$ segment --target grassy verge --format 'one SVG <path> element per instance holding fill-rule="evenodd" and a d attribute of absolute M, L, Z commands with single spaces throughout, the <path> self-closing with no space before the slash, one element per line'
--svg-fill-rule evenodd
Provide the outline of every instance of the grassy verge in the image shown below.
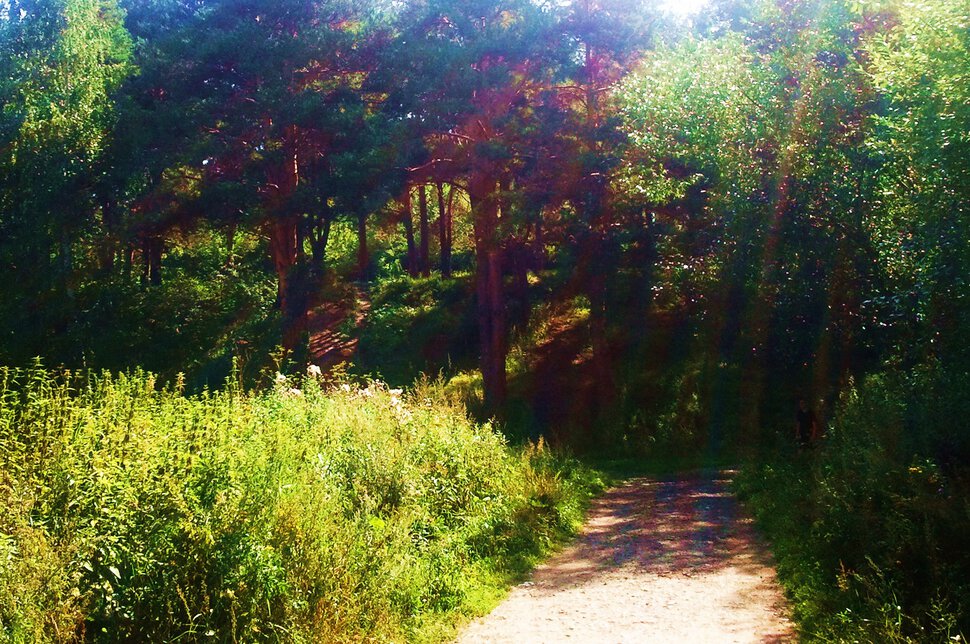
<path fill-rule="evenodd" d="M 0 370 L 0 639 L 23 642 L 91 641 L 383 641 L 436 640 L 450 635 L 463 616 L 484 611 L 497 601 L 503 586 L 579 525 L 586 501 L 603 484 L 594 472 L 540 447 L 512 450 L 492 427 L 469 421 L 462 407 L 429 384 L 404 393 L 376 383 L 325 390 L 315 378 L 280 379 L 273 391 L 251 393 L 233 389 L 186 398 L 176 389 L 158 391 L 150 374 L 84 376 L 35 370 Z"/>

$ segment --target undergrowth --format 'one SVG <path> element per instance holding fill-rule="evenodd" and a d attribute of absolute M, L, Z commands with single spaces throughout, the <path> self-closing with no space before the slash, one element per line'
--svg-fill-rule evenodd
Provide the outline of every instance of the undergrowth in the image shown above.
<path fill-rule="evenodd" d="M 906 374 L 875 374 L 845 393 L 823 444 L 804 453 L 777 452 L 747 465 L 738 480 L 738 490 L 772 542 L 781 580 L 787 589 L 805 640 L 832 642 L 961 642 L 970 631 L 970 554 L 965 533 L 970 522 L 970 472 L 967 467 L 968 443 L 963 423 L 970 411 L 965 395 L 968 376 L 954 376 L 933 368 Z"/>
<path fill-rule="evenodd" d="M 151 374 L 56 374 L 37 368 L 0 370 L 0 638 L 11 642 L 125 641 L 401 641 L 444 638 L 455 615 L 483 610 L 488 584 L 526 570 L 549 547 L 578 526 L 586 499 L 602 485 L 595 474 L 539 445 L 513 450 L 490 425 L 470 422 L 461 406 L 434 384 L 421 384 L 407 393 L 376 383 L 327 389 L 316 378 L 282 378 L 270 392 L 254 393 L 234 388 L 187 397 L 175 386 L 160 390 Z"/>
<path fill-rule="evenodd" d="M 359 334 L 360 342 L 354 365 L 356 373 L 379 373 L 384 381 L 395 384 L 411 383 L 425 373 L 451 373 L 476 365 L 475 347 L 476 333 L 472 285 L 467 274 L 459 274 L 453 278 L 431 277 L 427 278 L 397 277 L 380 282 L 371 289 L 372 308 Z"/>

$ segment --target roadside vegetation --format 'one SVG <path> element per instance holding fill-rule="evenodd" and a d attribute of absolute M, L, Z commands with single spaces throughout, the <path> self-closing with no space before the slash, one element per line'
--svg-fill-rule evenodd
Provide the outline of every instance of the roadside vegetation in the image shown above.
<path fill-rule="evenodd" d="M 970 631 L 970 554 L 965 547 L 967 527 L 970 523 L 970 479 L 966 463 L 970 449 L 964 428 L 970 405 L 962 395 L 970 384 L 965 375 L 957 378 L 936 367 L 907 373 L 891 372 L 870 377 L 846 390 L 822 444 L 800 453 L 790 449 L 766 453 L 743 469 L 736 486 L 741 497 L 753 511 L 772 544 L 780 573 L 806 641 L 958 642 Z"/>
<path fill-rule="evenodd" d="M 338 641 L 442 639 L 462 613 L 482 612 L 499 596 L 503 582 L 523 572 L 578 525 L 587 499 L 604 485 L 594 472 L 539 445 L 512 449 L 492 426 L 473 423 L 434 383 L 401 392 L 372 381 L 362 385 L 322 386 L 317 377 L 279 378 L 271 390 L 253 394 L 233 387 L 186 397 L 176 388 L 158 389 L 153 376 L 138 372 L 125 375 L 53 373 L 37 368 L 0 371 L 0 636 L 10 642 L 234 640 Z"/>

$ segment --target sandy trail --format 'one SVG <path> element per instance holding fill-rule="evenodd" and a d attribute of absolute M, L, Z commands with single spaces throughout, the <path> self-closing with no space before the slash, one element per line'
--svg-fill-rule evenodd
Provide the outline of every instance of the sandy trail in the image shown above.
<path fill-rule="evenodd" d="M 536 570 L 530 580 L 514 588 L 507 599 L 490 614 L 474 622 L 457 641 L 461 644 L 500 642 L 523 644 L 550 642 L 671 643 L 792 642 L 796 639 L 784 599 L 764 544 L 758 540 L 750 519 L 739 512 L 738 504 L 728 489 L 731 471 L 706 470 L 671 479 L 635 479 L 595 500 L 579 540 Z"/>

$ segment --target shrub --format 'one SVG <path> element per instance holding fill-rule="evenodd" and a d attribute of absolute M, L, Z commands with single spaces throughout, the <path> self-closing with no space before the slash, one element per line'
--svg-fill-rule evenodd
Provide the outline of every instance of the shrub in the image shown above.
<path fill-rule="evenodd" d="M 101 375 L 54 374 L 35 368 L 0 370 L 0 638 L 12 641 L 229 640 L 332 641 L 409 638 L 425 616 L 461 607 L 475 579 L 490 571 L 512 568 L 575 525 L 583 499 L 589 494 L 581 470 L 541 448 L 513 451 L 490 426 L 474 424 L 433 385 L 406 394 L 380 384 L 324 390 L 315 379 L 280 378 L 272 390 L 256 394 L 234 389 L 185 397 L 173 388 L 158 390 L 151 374 Z"/>
<path fill-rule="evenodd" d="M 970 507 L 967 503 L 970 479 L 966 461 L 966 432 L 962 425 L 966 416 L 966 376 L 928 366 L 906 375 L 892 372 L 877 374 L 848 389 L 840 404 L 823 447 L 815 454 L 786 455 L 747 467 L 739 482 L 740 490 L 775 543 L 780 575 L 794 597 L 797 614 L 809 636 L 827 641 L 946 641 L 970 630 L 966 612 L 970 606 L 970 559 L 966 547 L 966 528 L 970 523 Z"/>

